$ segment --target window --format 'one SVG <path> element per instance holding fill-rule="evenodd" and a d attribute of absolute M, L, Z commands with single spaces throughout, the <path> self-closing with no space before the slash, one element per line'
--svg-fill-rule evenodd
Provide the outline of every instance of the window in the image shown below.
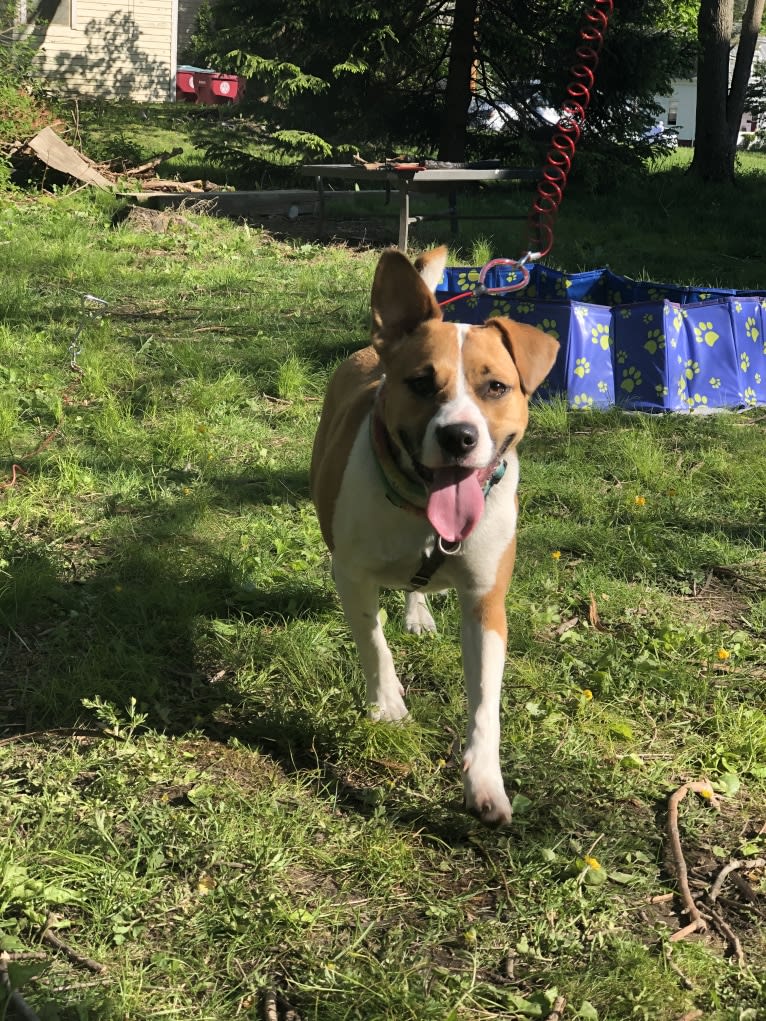
<path fill-rule="evenodd" d="M 667 121 L 668 125 L 676 125 L 678 116 L 678 103 L 675 101 L 671 101 L 669 105 L 668 110 Z"/>

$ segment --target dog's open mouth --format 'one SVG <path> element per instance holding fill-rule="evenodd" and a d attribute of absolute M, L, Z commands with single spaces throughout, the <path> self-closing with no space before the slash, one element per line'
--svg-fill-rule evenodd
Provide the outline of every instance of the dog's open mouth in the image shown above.
<path fill-rule="evenodd" d="M 438 534 L 449 543 L 460 542 L 467 538 L 477 525 L 484 510 L 485 502 L 482 484 L 480 480 L 481 470 L 454 466 L 435 469 L 425 469 L 429 477 L 425 480 L 428 490 L 426 509 L 427 519 Z"/>

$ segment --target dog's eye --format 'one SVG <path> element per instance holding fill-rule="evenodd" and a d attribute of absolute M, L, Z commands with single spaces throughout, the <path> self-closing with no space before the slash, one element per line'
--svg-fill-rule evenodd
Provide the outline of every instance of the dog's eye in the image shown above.
<path fill-rule="evenodd" d="M 499 398 L 505 395 L 511 388 L 507 385 L 497 380 L 491 380 L 487 385 L 486 392 L 487 396 L 493 398 Z"/>
<path fill-rule="evenodd" d="M 426 398 L 433 396 L 436 392 L 435 381 L 432 373 L 423 374 L 406 380 L 406 384 L 415 396 Z"/>

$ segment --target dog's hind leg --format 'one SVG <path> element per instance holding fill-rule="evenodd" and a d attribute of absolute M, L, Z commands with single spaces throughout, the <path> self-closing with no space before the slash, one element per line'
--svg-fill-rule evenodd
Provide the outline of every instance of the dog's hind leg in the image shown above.
<path fill-rule="evenodd" d="M 427 632 L 437 632 L 436 624 L 428 608 L 427 600 L 421 592 L 407 592 L 405 596 L 405 628 L 409 633 L 416 634 Z"/>
<path fill-rule="evenodd" d="M 379 618 L 379 587 L 372 582 L 345 574 L 340 566 L 335 563 L 335 581 L 346 618 L 357 648 L 366 682 L 367 696 L 370 714 L 373 719 L 395 721 L 405 718 L 409 714 L 403 699 L 404 691 L 397 677 L 392 657 Z"/>

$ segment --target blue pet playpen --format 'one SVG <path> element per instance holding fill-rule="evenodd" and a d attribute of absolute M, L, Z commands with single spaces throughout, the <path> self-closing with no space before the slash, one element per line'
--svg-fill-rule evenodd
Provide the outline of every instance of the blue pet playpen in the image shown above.
<path fill-rule="evenodd" d="M 559 357 L 545 387 L 545 395 L 564 394 L 571 407 L 582 409 L 616 406 L 639 411 L 706 411 L 766 404 L 766 291 L 751 292 L 685 287 L 631 280 L 604 269 L 568 275 L 537 263 L 530 266 L 528 282 L 523 289 L 505 293 L 488 293 L 523 283 L 524 274 L 513 265 L 490 266 L 477 293 L 480 270 L 468 267 L 447 269 L 436 296 L 443 303 L 465 294 L 462 300 L 444 304 L 445 319 L 477 324 L 501 314 L 542 329 L 560 341 Z"/>
<path fill-rule="evenodd" d="M 603 269 L 567 275 L 535 261 L 550 253 L 553 243 L 553 229 L 587 111 L 605 33 L 615 0 L 596 0 L 584 14 L 571 78 L 538 184 L 530 216 L 530 249 L 521 261 L 495 259 L 482 268 L 448 268 L 436 293 L 447 319 L 478 324 L 493 316 L 504 315 L 543 329 L 561 342 L 557 362 L 546 384 L 546 393 L 565 395 L 571 407 L 584 409 L 617 405 L 632 410 L 701 412 L 766 404 L 766 291 L 738 292 L 635 281 Z"/>

